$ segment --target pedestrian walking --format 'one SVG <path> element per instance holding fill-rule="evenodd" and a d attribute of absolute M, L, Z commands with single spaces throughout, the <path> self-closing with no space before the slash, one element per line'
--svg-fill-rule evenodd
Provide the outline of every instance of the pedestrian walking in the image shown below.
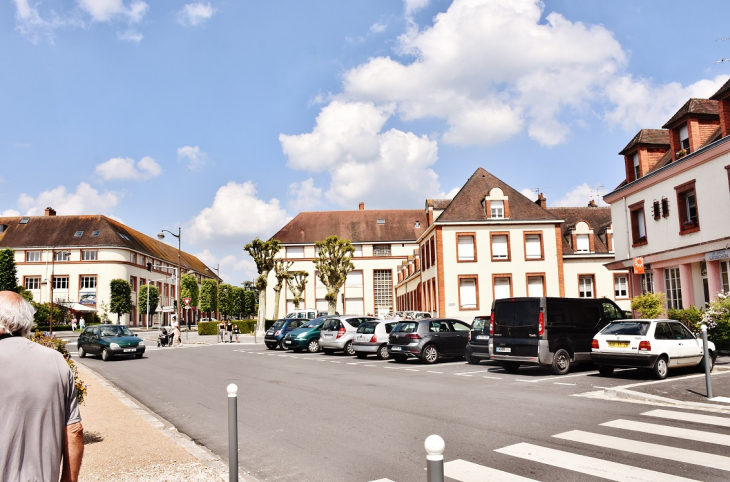
<path fill-rule="evenodd" d="M 233 340 L 232 333 L 233 325 L 231 321 L 230 320 L 227 322 L 226 329 L 227 333 L 229 342 L 230 344 Z"/>
<path fill-rule="evenodd" d="M 225 343 L 225 337 L 226 327 L 224 321 L 221 320 L 218 326 L 219 330 L 219 342 L 223 343 L 224 341 Z"/>
<path fill-rule="evenodd" d="M 79 317 L 74 317 L 72 320 L 72 330 L 74 333 L 77 329 L 77 324 L 78 320 L 77 318 Z"/>
<path fill-rule="evenodd" d="M 176 315 L 172 315 L 172 324 L 174 335 L 173 342 L 173 346 L 181 346 L 181 335 L 180 326 L 178 321 Z"/>
<path fill-rule="evenodd" d="M 82 317 L 80 320 L 79 324 L 79 328 L 82 330 L 85 329 L 85 319 Z"/>
<path fill-rule="evenodd" d="M 239 340 L 240 332 L 239 328 L 237 324 L 234 324 L 233 327 L 233 335 L 235 336 L 237 344 L 238 343 L 240 343 L 240 338 Z"/>
<path fill-rule="evenodd" d="M 0 447 L 5 447 L 0 458 L 0 480 L 47 481 L 62 481 L 77 481 L 83 456 L 83 430 L 78 404 L 74 377 L 64 357 L 57 351 L 26 339 L 33 325 L 34 308 L 18 294 L 3 290 L 0 294 L 0 366 L 7 368 L 0 371 L 0 405 L 3 415 L 0 425 Z"/>

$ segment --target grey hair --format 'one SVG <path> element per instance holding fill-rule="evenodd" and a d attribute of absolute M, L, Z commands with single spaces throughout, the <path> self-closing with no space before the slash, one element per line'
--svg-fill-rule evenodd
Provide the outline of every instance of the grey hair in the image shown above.
<path fill-rule="evenodd" d="M 34 323 L 33 316 L 36 310 L 31 304 L 15 292 L 7 291 L 2 291 L 0 294 L 0 334 L 9 334 L 26 337 L 29 333 Z"/>

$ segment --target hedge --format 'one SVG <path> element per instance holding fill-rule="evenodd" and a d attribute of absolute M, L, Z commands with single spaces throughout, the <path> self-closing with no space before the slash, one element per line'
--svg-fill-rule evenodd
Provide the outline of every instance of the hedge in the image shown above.
<path fill-rule="evenodd" d="M 219 322 L 210 321 L 212 322 L 199 322 L 197 326 L 199 335 L 217 335 Z M 238 326 L 241 333 L 245 334 L 254 332 L 257 320 L 235 320 L 231 322 Z M 276 320 L 265 320 L 265 329 L 270 328 Z"/>
<path fill-rule="evenodd" d="M 53 328 L 54 332 L 57 331 L 71 331 L 71 324 L 58 324 L 54 323 Z M 32 331 L 41 331 L 41 332 L 50 330 L 50 325 L 35 325 Z M 86 326 L 98 325 L 102 323 L 86 323 L 85 327 Z M 77 331 L 81 331 L 79 330 L 77 324 Z"/>

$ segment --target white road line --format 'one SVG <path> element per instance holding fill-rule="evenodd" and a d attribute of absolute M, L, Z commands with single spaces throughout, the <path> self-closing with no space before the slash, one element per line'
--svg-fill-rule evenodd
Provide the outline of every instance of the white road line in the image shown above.
<path fill-rule="evenodd" d="M 318 360 L 320 359 L 316 360 L 316 361 L 321 362 L 326 362 L 329 360 Z"/>
<path fill-rule="evenodd" d="M 554 382 L 554 384 L 559 385 L 574 386 L 577 384 L 573 383 L 566 383 L 558 382 Z"/>
<path fill-rule="evenodd" d="M 685 449 L 655 444 L 575 430 L 555 435 L 553 437 L 596 446 L 629 452 L 636 454 L 692 464 L 720 470 L 730 471 L 730 458 L 723 456 Z"/>
<path fill-rule="evenodd" d="M 714 397 L 707 400 L 709 401 L 725 403 L 730 403 L 730 398 L 728 397 Z"/>
<path fill-rule="evenodd" d="M 441 374 L 444 372 L 434 371 L 427 371 L 428 373 Z"/>
<path fill-rule="evenodd" d="M 355 365 L 367 363 L 387 363 L 391 360 L 386 360 L 388 359 L 384 360 L 370 360 L 358 362 L 349 362 L 346 364 L 351 365 Z"/>
<path fill-rule="evenodd" d="M 386 369 L 398 370 L 402 370 L 406 368 L 407 367 L 395 367 L 385 366 L 387 367 L 382 367 Z"/>
<path fill-rule="evenodd" d="M 536 482 L 535 480 L 509 473 L 463 460 L 455 460 L 444 463 L 444 472 L 446 477 L 463 482 Z"/>
<path fill-rule="evenodd" d="M 670 410 L 657 409 L 641 414 L 647 416 L 682 421 L 691 422 L 730 428 L 730 418 L 726 418 L 692 413 L 672 411 Z"/>
<path fill-rule="evenodd" d="M 275 354 L 269 353 L 269 354 L 266 355 L 270 356 L 277 356 Z"/>
<path fill-rule="evenodd" d="M 421 371 L 417 369 L 406 368 L 405 371 L 409 371 L 416 372 Z"/>
<path fill-rule="evenodd" d="M 338 361 L 334 361 L 332 360 L 329 362 L 333 363 L 337 363 L 338 364 L 342 362 Z"/>
<path fill-rule="evenodd" d="M 486 379 L 492 379 L 499 380 L 503 379 L 500 377 L 484 376 L 482 377 Z"/>
<path fill-rule="evenodd" d="M 259 355 L 265 355 L 265 353 L 261 352 L 257 352 L 254 354 Z M 253 353 L 255 352 L 250 352 Z"/>
<path fill-rule="evenodd" d="M 599 425 L 615 428 L 653 434 L 658 435 L 721 445 L 730 446 L 730 435 L 704 432 L 704 431 L 681 428 L 620 419 L 601 424 Z"/>
<path fill-rule="evenodd" d="M 693 480 L 681 477 L 627 465 L 552 449 L 526 443 L 520 443 L 514 445 L 495 450 L 496 452 L 577 472 L 618 482 L 693 482 Z"/>
<path fill-rule="evenodd" d="M 533 380 L 521 379 L 517 379 L 514 381 L 520 382 L 531 383 L 535 383 L 541 380 Z"/>
<path fill-rule="evenodd" d="M 452 375 L 456 376 L 460 376 L 469 377 L 473 374 L 489 372 L 489 370 L 478 370 L 480 371 L 463 372 L 459 373 L 455 373 Z"/>
<path fill-rule="evenodd" d="M 379 479 L 369 482 L 395 482 L 391 480 L 386 478 L 382 478 L 384 479 Z"/>
<path fill-rule="evenodd" d="M 362 366 L 371 367 L 376 367 L 376 365 L 372 365 L 368 364 L 369 365 L 364 365 Z"/>

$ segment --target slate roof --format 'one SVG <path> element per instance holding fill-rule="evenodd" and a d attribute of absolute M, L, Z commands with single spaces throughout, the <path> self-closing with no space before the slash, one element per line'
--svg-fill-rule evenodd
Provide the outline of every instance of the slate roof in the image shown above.
<path fill-rule="evenodd" d="M 10 248 L 17 249 L 61 247 L 65 248 L 110 247 L 126 248 L 175 265 L 178 261 L 178 252 L 177 248 L 155 239 L 103 215 L 76 215 L 72 216 L 29 216 L 26 224 L 19 223 L 25 216 L 9 217 L 0 217 L 0 224 L 7 225 L 7 229 L 0 233 L 0 248 Z M 192 269 L 207 276 L 216 277 L 213 269 L 206 273 L 207 266 L 196 257 L 183 251 L 180 256 L 183 269 Z M 77 238 L 73 235 L 78 231 L 83 231 L 83 235 Z M 101 231 L 98 237 L 92 237 L 93 231 Z"/>
<path fill-rule="evenodd" d="M 509 220 L 535 220 L 556 221 L 560 219 L 541 207 L 507 184 L 480 167 L 475 172 L 451 201 L 436 222 L 477 221 L 487 221 L 488 219 L 481 203 L 491 190 L 496 187 L 500 188 L 509 200 Z"/>
<path fill-rule="evenodd" d="M 585 221 L 594 232 L 594 246 L 596 254 L 607 254 L 609 251 L 606 245 L 600 238 L 599 234 L 603 234 L 611 224 L 611 211 L 610 207 L 550 207 L 546 209 L 555 216 L 565 221 L 561 225 L 561 231 L 564 239 L 562 245 L 564 254 L 575 254 L 569 243 L 571 235 L 571 231 L 579 221 Z"/>
<path fill-rule="evenodd" d="M 425 230 L 427 226 L 426 213 L 422 210 L 353 210 L 344 211 L 301 212 L 271 238 L 286 244 L 312 244 L 333 235 L 355 242 L 392 242 L 415 241 Z M 377 219 L 384 219 L 386 224 L 378 224 Z M 421 227 L 415 227 L 417 221 Z"/>
<path fill-rule="evenodd" d="M 674 115 L 669 121 L 662 126 L 665 129 L 672 127 L 675 123 L 684 117 L 689 114 L 700 115 L 719 115 L 719 102 L 715 100 L 691 98 L 687 101 Z"/>
<path fill-rule="evenodd" d="M 641 129 L 619 154 L 620 155 L 624 155 L 633 148 L 638 145 L 654 145 L 669 146 L 670 142 L 669 131 L 665 129 Z"/>
<path fill-rule="evenodd" d="M 720 100 L 727 96 L 728 92 L 730 92 L 730 80 L 728 80 L 717 92 L 710 97 L 711 100 Z"/>

